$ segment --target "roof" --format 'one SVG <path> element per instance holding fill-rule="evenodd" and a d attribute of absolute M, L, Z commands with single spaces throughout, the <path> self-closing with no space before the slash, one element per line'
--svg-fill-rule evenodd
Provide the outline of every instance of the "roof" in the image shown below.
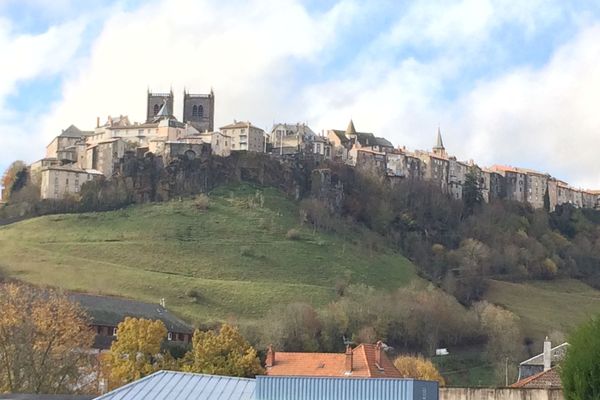
<path fill-rule="evenodd" d="M 543 389 L 554 388 L 562 388 L 561 379 L 556 367 L 546 370 L 523 379 L 510 386 L 513 388 Z"/>
<path fill-rule="evenodd" d="M 352 118 L 349 123 L 345 132 L 347 134 L 357 134 Z"/>
<path fill-rule="evenodd" d="M 303 123 L 290 124 L 288 123 L 278 123 L 273 125 L 271 132 L 272 133 L 279 129 L 283 129 L 287 131 L 292 131 L 294 135 L 300 133 L 305 134 L 311 136 L 316 136 L 315 132 L 307 125 Z"/>
<path fill-rule="evenodd" d="M 315 400 L 319 399 L 336 400 L 412 400 L 416 399 L 423 400 L 438 400 L 438 382 L 408 379 L 375 379 L 356 378 L 350 379 L 344 378 L 308 377 L 290 377 L 256 376 L 256 400 Z"/>
<path fill-rule="evenodd" d="M 254 400 L 255 380 L 251 379 L 169 371 L 160 371 L 116 389 L 96 398 L 96 400 Z"/>
<path fill-rule="evenodd" d="M 434 149 L 438 149 L 443 150 L 444 148 L 441 132 L 440 128 L 438 127 L 436 140 L 436 144 L 434 147 Z"/>
<path fill-rule="evenodd" d="M 82 395 L 60 394 L 39 394 L 17 393 L 9 393 L 5 394 L 0 394 L 0 399 L 19 400 L 90 400 L 95 397 L 91 395 Z"/>
<path fill-rule="evenodd" d="M 64 137 L 81 138 L 79 137 L 84 136 L 84 133 L 75 126 L 74 125 L 70 125 L 67 129 L 63 130 L 61 134 L 59 136 Z"/>
<path fill-rule="evenodd" d="M 401 378 L 402 376 L 389 359 L 382 349 L 381 364 L 379 369 L 376 362 L 376 353 L 377 349 L 375 344 L 361 344 L 352 350 L 352 373 L 347 375 L 345 366 L 346 354 L 342 353 L 311 353 L 289 352 L 275 352 L 274 363 L 272 367 L 267 367 L 267 375 L 272 376 L 309 376 L 332 377 L 370 377 L 393 378 Z"/>
<path fill-rule="evenodd" d="M 562 360 L 565 354 L 567 349 L 568 349 L 569 343 L 565 342 L 551 349 L 551 355 L 553 363 Z M 533 365 L 544 366 L 544 357 L 543 353 L 541 353 L 524 361 L 518 365 Z"/>
<path fill-rule="evenodd" d="M 178 318 L 165 308 L 159 305 L 133 300 L 118 297 L 83 294 L 76 293 L 69 296 L 72 300 L 77 302 L 88 311 L 94 324 L 109 326 L 116 326 L 127 317 L 143 318 L 154 320 L 161 320 L 170 332 L 183 333 L 193 333 L 193 328 Z"/>
<path fill-rule="evenodd" d="M 219 129 L 227 129 L 244 128 L 253 127 L 259 129 L 261 129 L 253 125 L 252 124 L 251 122 L 247 121 L 238 121 L 231 124 L 222 127 Z"/>

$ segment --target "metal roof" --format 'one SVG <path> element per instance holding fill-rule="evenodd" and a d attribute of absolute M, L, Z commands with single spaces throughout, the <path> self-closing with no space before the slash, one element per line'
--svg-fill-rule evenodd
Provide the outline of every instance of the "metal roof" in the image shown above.
<path fill-rule="evenodd" d="M 255 380 L 251 379 L 168 371 L 160 371 L 112 391 L 96 398 L 96 400 L 254 400 Z"/>
<path fill-rule="evenodd" d="M 375 378 L 346 378 L 271 376 L 257 376 L 255 400 L 438 400 L 438 382 L 407 379 Z"/>

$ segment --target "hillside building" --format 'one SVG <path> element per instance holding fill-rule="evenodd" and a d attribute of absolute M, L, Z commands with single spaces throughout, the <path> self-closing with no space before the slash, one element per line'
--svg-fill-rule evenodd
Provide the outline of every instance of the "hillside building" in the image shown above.
<path fill-rule="evenodd" d="M 53 165 L 42 168 L 41 173 L 41 182 L 40 197 L 43 199 L 50 199 L 57 200 L 66 198 L 70 195 L 79 193 L 82 185 L 86 182 L 104 176 L 101 172 L 89 169 L 87 170 L 71 165 Z"/>
<path fill-rule="evenodd" d="M 240 151 L 261 152 L 265 151 L 265 131 L 253 125 L 248 121 L 245 122 L 241 121 L 234 121 L 234 123 L 221 127 L 220 130 L 223 134 L 231 138 L 231 151 Z"/>

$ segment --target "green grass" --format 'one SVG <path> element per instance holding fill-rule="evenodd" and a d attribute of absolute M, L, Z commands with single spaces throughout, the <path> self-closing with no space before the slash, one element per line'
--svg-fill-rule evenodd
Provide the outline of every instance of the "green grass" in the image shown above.
<path fill-rule="evenodd" d="M 253 319 L 263 315 L 276 304 L 303 301 L 319 306 L 335 298 L 335 280 L 349 275 L 352 281 L 390 290 L 405 285 L 416 278 L 414 266 L 404 257 L 385 246 L 372 253 L 362 245 L 362 232 L 350 229 L 345 235 L 314 233 L 309 227 L 299 226 L 298 206 L 274 189 L 258 189 L 245 185 L 220 188 L 211 193 L 209 210 L 198 210 L 193 199 L 135 206 L 111 212 L 46 216 L 28 220 L 0 228 L 0 268 L 8 276 L 36 284 L 60 287 L 64 289 L 123 296 L 155 302 L 164 297 L 169 307 L 190 321 L 199 323 L 230 318 Z M 298 229 L 300 236 L 298 240 L 286 239 L 287 230 Z M 196 289 L 202 295 L 197 299 L 190 298 L 185 292 Z"/>
<path fill-rule="evenodd" d="M 559 331 L 568 335 L 578 325 L 595 315 L 600 314 L 600 292 L 577 280 L 565 279 L 550 281 L 541 281 L 521 283 L 490 281 L 490 286 L 485 296 L 488 301 L 505 307 L 519 316 L 524 334 L 539 343 L 553 331 Z"/>

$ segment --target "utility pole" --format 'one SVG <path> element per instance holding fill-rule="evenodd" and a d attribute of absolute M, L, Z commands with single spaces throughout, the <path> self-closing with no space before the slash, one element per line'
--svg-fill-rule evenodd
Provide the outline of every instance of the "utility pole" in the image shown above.
<path fill-rule="evenodd" d="M 508 362 L 509 358 L 507 356 L 505 359 L 505 387 L 508 387 Z"/>

